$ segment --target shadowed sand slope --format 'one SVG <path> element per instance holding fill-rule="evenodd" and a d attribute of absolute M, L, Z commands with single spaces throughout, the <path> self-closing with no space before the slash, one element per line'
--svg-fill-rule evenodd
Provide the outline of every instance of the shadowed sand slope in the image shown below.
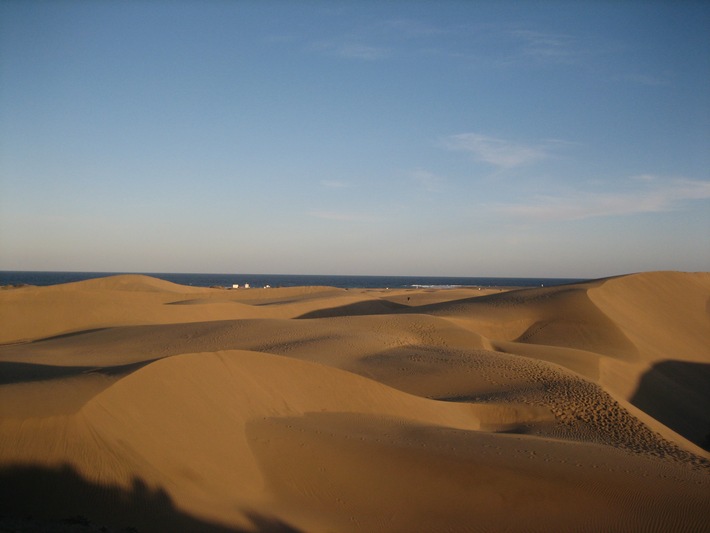
<path fill-rule="evenodd" d="M 238 291 L 185 287 L 142 276 L 120 276 L 66 285 L 0 290 L 0 422 L 0 530 L 124 530 L 131 527 L 144 531 L 549 531 L 553 530 L 668 531 L 710 531 L 710 455 L 706 452 L 710 423 L 707 389 L 710 364 L 710 275 L 665 272 L 634 275 L 560 287 L 505 291 L 453 290 L 347 290 L 319 287 Z"/>
<path fill-rule="evenodd" d="M 197 520 L 177 510 L 165 490 L 148 488 L 139 477 L 134 478 L 129 488 L 89 483 L 70 466 L 66 464 L 55 467 L 20 466 L 7 468 L 0 472 L 0 497 L 5 505 L 15 511 L 15 517 L 6 517 L 2 523 L 2 531 L 42 532 L 77 531 L 97 532 L 111 530 L 121 530 L 125 531 L 162 528 L 175 531 L 227 532 L 231 529 Z M 103 522 L 94 522 L 85 515 L 77 512 L 77 502 L 89 502 L 93 513 L 107 518 L 114 526 L 110 530 Z M 42 509 L 38 514 L 38 505 L 41 501 Z"/>
<path fill-rule="evenodd" d="M 710 450 L 710 363 L 701 363 L 669 360 L 656 363 L 642 377 L 631 403 L 690 440 L 707 451 Z"/>

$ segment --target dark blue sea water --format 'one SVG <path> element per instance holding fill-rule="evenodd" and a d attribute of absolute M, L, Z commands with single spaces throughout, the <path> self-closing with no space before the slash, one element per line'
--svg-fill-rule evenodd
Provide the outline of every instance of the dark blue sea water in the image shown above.
<path fill-rule="evenodd" d="M 356 276 L 332 275 L 218 274 L 171 273 L 145 273 L 147 275 L 179 284 L 204 287 L 215 286 L 230 287 L 234 284 L 244 285 L 248 283 L 252 287 L 262 287 L 268 285 L 272 287 L 311 286 L 330 286 L 342 288 L 386 288 L 433 287 L 437 288 L 471 286 L 497 287 L 512 286 L 522 287 L 551 286 L 584 281 L 583 279 L 569 278 L 442 277 L 420 276 Z M 43 286 L 79 281 L 121 273 L 91 272 L 44 272 L 22 271 L 0 271 L 0 285 L 14 285 L 23 284 Z"/>

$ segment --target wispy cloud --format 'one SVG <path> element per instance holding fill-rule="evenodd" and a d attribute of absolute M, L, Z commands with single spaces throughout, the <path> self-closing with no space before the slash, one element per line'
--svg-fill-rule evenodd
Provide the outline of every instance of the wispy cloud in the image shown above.
<path fill-rule="evenodd" d="M 620 80 L 650 87 L 659 87 L 671 85 L 671 80 L 667 77 L 636 73 L 625 73 L 616 78 Z"/>
<path fill-rule="evenodd" d="M 447 137 L 444 141 L 444 146 L 451 150 L 468 152 L 478 160 L 502 169 L 509 169 L 533 163 L 545 159 L 549 156 L 549 147 L 542 145 L 536 145 L 524 144 L 487 136 L 479 133 L 463 133 Z"/>
<path fill-rule="evenodd" d="M 397 18 L 378 21 L 362 25 L 357 25 L 345 30 L 342 34 L 311 42 L 307 47 L 309 51 L 331 56 L 335 56 L 351 60 L 374 61 L 393 58 L 415 54 L 421 54 L 425 50 L 429 50 L 436 38 L 450 33 L 451 29 L 433 25 L 427 21 L 408 18 Z"/>
<path fill-rule="evenodd" d="M 664 212 L 682 209 L 689 201 L 706 200 L 710 199 L 710 181 L 693 180 L 682 178 L 666 179 L 647 175 L 631 178 L 637 185 L 637 190 L 615 193 L 581 192 L 565 196 L 537 195 L 530 203 L 502 204 L 492 206 L 493 211 L 509 216 L 528 220 L 547 221 L 564 221 L 613 216 L 625 216 L 643 213 Z"/>
<path fill-rule="evenodd" d="M 445 179 L 438 175 L 423 169 L 417 169 L 410 174 L 413 181 L 422 189 L 428 192 L 440 192 L 445 182 Z"/>
<path fill-rule="evenodd" d="M 337 189 L 352 188 L 353 186 L 351 183 L 340 180 L 321 180 L 320 185 L 326 188 Z"/>
<path fill-rule="evenodd" d="M 406 18 L 395 19 L 387 20 L 381 23 L 382 29 L 388 34 L 394 33 L 400 36 L 417 38 L 420 37 L 429 37 L 444 34 L 450 31 L 441 27 L 433 25 L 431 23 L 419 20 Z"/>
<path fill-rule="evenodd" d="M 323 54 L 340 57 L 348 59 L 371 61 L 384 59 L 389 57 L 392 53 L 390 49 L 383 47 L 370 45 L 357 42 L 350 42 L 320 41 L 311 45 L 310 48 L 315 51 Z"/>
<path fill-rule="evenodd" d="M 570 63 L 574 62 L 577 54 L 574 47 L 574 43 L 572 37 L 568 35 L 530 30 L 515 30 L 510 33 L 519 42 L 520 48 L 520 53 L 524 58 L 541 62 Z"/>
<path fill-rule="evenodd" d="M 308 213 L 310 216 L 321 219 L 333 221 L 360 222 L 373 220 L 373 216 L 369 214 L 348 212 L 332 211 L 325 210 L 325 211 L 320 210 L 318 211 L 312 211 Z"/>

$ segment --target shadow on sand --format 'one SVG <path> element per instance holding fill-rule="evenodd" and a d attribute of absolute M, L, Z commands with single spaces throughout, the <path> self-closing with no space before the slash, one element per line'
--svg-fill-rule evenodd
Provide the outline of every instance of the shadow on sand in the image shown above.
<path fill-rule="evenodd" d="M 631 400 L 632 404 L 703 449 L 710 451 L 710 379 L 710 364 L 679 361 L 663 361 L 656 364 L 642 376 L 637 389 Z"/>
<path fill-rule="evenodd" d="M 311 311 L 295 318 L 299 319 L 330 318 L 352 316 L 379 315 L 394 313 L 403 310 L 411 310 L 409 306 L 383 300 L 376 299 L 366 301 L 358 302 L 337 307 L 320 309 Z"/>
<path fill-rule="evenodd" d="M 131 490 L 113 486 L 106 486 L 85 481 L 69 464 L 56 468 L 45 468 L 33 466 L 19 466 L 0 469 L 0 532 L 10 531 L 49 532 L 109 532 L 182 531 L 214 533 L 247 531 L 262 532 L 298 532 L 294 528 L 277 519 L 252 512 L 245 513 L 254 526 L 241 530 L 199 520 L 177 509 L 168 494 L 160 488 L 151 488 L 138 478 L 134 478 Z"/>
<path fill-rule="evenodd" d="M 105 367 L 87 366 L 62 366 L 16 362 L 2 362 L 0 364 L 0 385 L 44 381 L 49 381 L 57 379 L 63 379 L 92 373 L 113 376 L 129 374 L 154 361 L 145 361 Z"/>

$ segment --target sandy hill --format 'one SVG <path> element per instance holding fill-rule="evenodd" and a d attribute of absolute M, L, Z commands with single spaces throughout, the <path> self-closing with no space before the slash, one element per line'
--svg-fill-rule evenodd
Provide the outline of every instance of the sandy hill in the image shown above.
<path fill-rule="evenodd" d="M 326 287 L 232 290 L 185 287 L 143 276 L 119 276 L 51 287 L 29 287 L 0 291 L 0 519 L 0 529 L 40 531 L 166 531 L 571 531 L 710 531 L 710 318 L 710 274 L 664 272 L 639 274 L 558 287 L 515 290 L 345 290 Z"/>

